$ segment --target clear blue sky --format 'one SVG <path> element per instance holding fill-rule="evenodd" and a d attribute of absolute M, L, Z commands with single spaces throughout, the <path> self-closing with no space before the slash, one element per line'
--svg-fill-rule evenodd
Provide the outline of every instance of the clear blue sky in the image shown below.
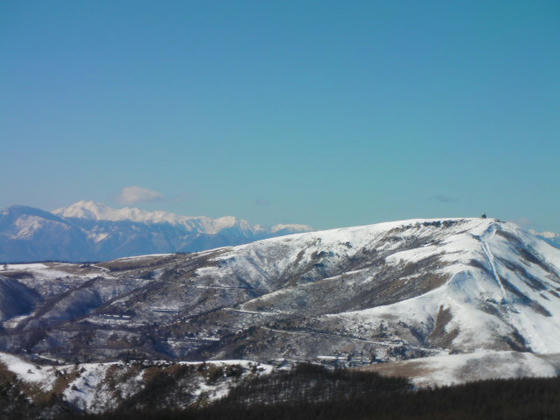
<path fill-rule="evenodd" d="M 560 1 L 241 1 L 50 1 L 0 2 L 0 139 L 2 154 L 1 208 L 20 203 L 50 210 L 86 198 L 117 206 L 116 198 L 123 186 L 138 186 L 160 192 L 165 198 L 136 206 L 193 215 L 235 215 L 256 223 L 304 222 L 319 229 L 414 217 L 477 216 L 484 210 L 491 216 L 520 221 L 540 229 L 560 230 Z"/>

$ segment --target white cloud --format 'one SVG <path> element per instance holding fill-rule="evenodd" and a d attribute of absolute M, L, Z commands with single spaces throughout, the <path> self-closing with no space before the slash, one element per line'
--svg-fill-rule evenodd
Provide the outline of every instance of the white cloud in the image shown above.
<path fill-rule="evenodd" d="M 129 186 L 123 188 L 117 197 L 117 201 L 122 204 L 135 204 L 141 202 L 148 202 L 157 200 L 163 198 L 162 194 L 156 191 L 141 187 L 137 186 Z"/>

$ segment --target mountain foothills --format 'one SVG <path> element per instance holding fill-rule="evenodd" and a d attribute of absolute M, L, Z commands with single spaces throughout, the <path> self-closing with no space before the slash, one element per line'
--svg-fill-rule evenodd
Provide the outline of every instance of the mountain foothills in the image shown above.
<path fill-rule="evenodd" d="M 218 218 L 181 216 L 163 211 L 149 212 L 134 208 L 115 209 L 90 201 L 80 201 L 68 207 L 49 212 L 24 206 L 12 206 L 0 212 L 0 262 L 63 261 L 71 261 L 76 262 L 105 260 L 134 255 L 173 252 L 191 252 L 226 246 L 236 245 L 266 238 L 292 233 L 310 231 L 311 227 L 303 225 L 278 225 L 270 227 L 251 225 L 246 221 L 231 216 Z"/>
<path fill-rule="evenodd" d="M 461 218 L 402 221 L 286 236 L 188 254 L 145 255 L 92 264 L 49 263 L 7 264 L 0 272 L 0 349 L 6 369 L 25 382 L 35 378 L 44 393 L 54 389 L 76 408 L 98 411 L 143 390 L 154 371 L 205 362 L 193 377 L 200 386 L 190 389 L 190 403 L 227 394 L 228 366 L 240 366 L 235 378 L 262 374 L 296 362 L 308 362 L 410 377 L 417 386 L 442 385 L 484 378 L 528 376 L 556 376 L 560 367 L 560 250 L 514 224 L 493 219 Z M 95 224 L 99 215 L 64 210 L 50 216 L 54 220 L 86 220 Z M 221 370 L 214 384 L 202 382 L 210 363 L 219 364 Z M 127 223 L 145 223 L 141 214 L 135 222 L 113 210 L 104 218 L 126 218 Z M 47 361 L 50 366 L 34 366 Z"/>

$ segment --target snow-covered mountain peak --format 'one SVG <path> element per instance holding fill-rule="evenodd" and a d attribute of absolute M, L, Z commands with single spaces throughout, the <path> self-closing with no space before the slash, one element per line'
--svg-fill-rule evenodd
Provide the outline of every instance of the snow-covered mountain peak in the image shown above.
<path fill-rule="evenodd" d="M 179 225 L 184 227 L 189 231 L 200 228 L 206 233 L 210 234 L 214 234 L 225 228 L 230 228 L 238 225 L 246 229 L 250 230 L 250 226 L 246 221 L 238 219 L 232 216 L 227 216 L 214 219 L 203 216 L 184 216 L 169 212 L 159 210 L 155 211 L 147 211 L 136 208 L 127 207 L 116 209 L 103 204 L 92 201 L 79 201 L 67 207 L 54 210 L 53 213 L 62 217 L 84 219 L 99 221 L 128 221 L 140 223 L 154 224 L 167 223 L 175 226 Z"/>
<path fill-rule="evenodd" d="M 34 261 L 55 260 L 88 261 L 113 259 L 120 257 L 145 254 L 175 252 L 192 252 L 224 246 L 231 246 L 271 237 L 311 230 L 311 228 L 301 225 L 286 225 L 281 229 L 252 225 L 245 220 L 230 216 L 215 218 L 203 216 L 184 216 L 164 211 L 147 211 L 136 208 L 113 208 L 103 204 L 85 200 L 50 212 L 24 206 L 12 206 L 0 212 L 0 261 Z"/>
<path fill-rule="evenodd" d="M 89 200 L 81 200 L 67 207 L 54 210 L 52 213 L 63 217 L 97 220 L 111 220 L 110 217 L 113 210 L 106 205 Z"/>
<path fill-rule="evenodd" d="M 67 207 L 56 209 L 52 213 L 68 218 L 75 218 L 102 221 L 129 221 L 141 223 L 168 223 L 172 225 L 182 225 L 190 230 L 198 226 L 203 228 L 206 233 L 213 234 L 224 228 L 229 228 L 239 225 L 244 228 L 250 229 L 249 223 L 231 216 L 227 216 L 214 219 L 204 216 L 184 216 L 169 212 L 159 210 L 155 211 L 147 211 L 136 208 L 127 207 L 116 209 L 103 204 L 92 201 L 79 201 Z"/>
<path fill-rule="evenodd" d="M 534 230 L 530 230 L 531 233 L 544 240 L 550 244 L 558 248 L 560 248 L 560 234 L 553 232 L 546 231 L 544 232 L 539 232 Z"/>
<path fill-rule="evenodd" d="M 132 208 L 126 207 L 118 209 L 111 208 L 105 204 L 82 200 L 75 203 L 67 207 L 54 210 L 53 213 L 68 218 L 76 218 L 94 220 L 121 221 L 130 221 L 146 223 L 165 223 L 176 224 L 186 217 L 162 211 L 155 211 L 151 212 L 142 210 L 137 208 Z"/>
<path fill-rule="evenodd" d="M 560 251 L 514 224 L 493 219 L 469 218 L 449 219 L 417 219 L 299 234 L 264 240 L 224 250 L 216 259 L 217 265 L 199 269 L 197 273 L 203 278 L 219 283 L 233 277 L 253 278 L 265 294 L 242 304 L 241 310 L 272 313 L 323 313 L 326 318 L 320 321 L 330 325 L 330 318 L 342 322 L 351 336 L 361 329 L 355 326 L 368 324 L 371 331 L 393 327 L 395 335 L 403 335 L 403 325 L 407 325 L 413 335 L 425 334 L 423 340 L 432 340 L 462 351 L 483 348 L 497 349 L 522 348 L 540 352 L 560 352 Z M 439 322 L 445 322 L 439 329 L 433 330 Z"/>
<path fill-rule="evenodd" d="M 92 201 L 79 201 L 67 207 L 56 209 L 51 213 L 67 218 L 74 218 L 101 221 L 129 221 L 141 223 L 150 223 L 154 224 L 163 223 L 184 227 L 187 231 L 200 230 L 207 234 L 216 234 L 225 229 L 237 228 L 246 233 L 259 233 L 268 231 L 272 234 L 283 231 L 288 232 L 303 232 L 313 230 L 310 226 L 297 224 L 285 225 L 276 225 L 269 229 L 259 225 L 252 225 L 245 220 L 230 216 L 225 216 L 217 218 L 212 218 L 204 216 L 186 216 L 164 211 L 147 211 L 136 208 L 127 207 L 116 209 L 103 204 Z"/>

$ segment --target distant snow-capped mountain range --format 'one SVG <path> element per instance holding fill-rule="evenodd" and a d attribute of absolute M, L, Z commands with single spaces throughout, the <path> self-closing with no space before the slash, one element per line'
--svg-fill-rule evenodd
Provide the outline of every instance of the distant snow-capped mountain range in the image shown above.
<path fill-rule="evenodd" d="M 280 224 L 269 227 L 258 225 L 252 225 L 245 220 L 230 216 L 217 218 L 184 216 L 164 211 L 146 211 L 136 208 L 125 208 L 115 209 L 105 205 L 91 201 L 79 201 L 69 206 L 49 212 L 35 208 L 23 206 L 12 206 L 0 212 L 0 262 L 23 262 L 53 260 L 76 261 L 91 261 L 112 259 L 127 256 L 151 253 L 182 252 L 191 252 L 224 246 L 236 245 L 285 234 L 312 231 L 311 227 L 305 225 L 289 224 Z"/>
<path fill-rule="evenodd" d="M 556 247 L 560 248 L 560 234 L 552 232 L 538 232 L 534 230 L 530 230 L 530 234 L 531 233 L 537 236 L 552 245 Z"/>

